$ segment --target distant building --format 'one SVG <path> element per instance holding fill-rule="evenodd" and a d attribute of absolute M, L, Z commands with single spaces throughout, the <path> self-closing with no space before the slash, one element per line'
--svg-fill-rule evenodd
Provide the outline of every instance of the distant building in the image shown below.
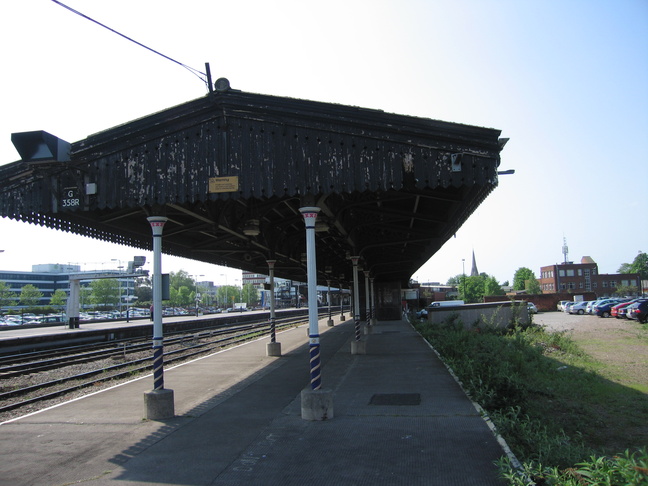
<path fill-rule="evenodd" d="M 42 294 L 39 305 L 49 305 L 52 295 L 58 290 L 63 290 L 69 295 L 69 274 L 97 273 L 95 270 L 86 272 L 80 270 L 80 265 L 48 264 L 39 264 L 37 265 L 32 265 L 32 272 L 27 272 L 0 270 L 0 281 L 4 282 L 15 295 L 18 300 L 22 289 L 26 285 L 30 284 L 37 288 Z M 123 299 L 134 295 L 134 291 L 135 283 L 133 278 L 123 278 L 119 276 L 125 272 L 119 270 L 102 270 L 102 273 L 115 273 L 115 279 L 119 280 L 120 291 Z M 90 284 L 92 280 L 81 280 L 81 285 L 85 286 Z M 21 306 L 17 301 L 16 305 Z"/>
<path fill-rule="evenodd" d="M 586 292 L 593 292 L 600 297 L 613 296 L 619 287 L 636 287 L 637 293 L 641 293 L 641 283 L 639 274 L 599 274 L 598 266 L 590 256 L 584 256 L 579 263 L 569 262 L 541 267 L 539 283 L 543 293 Z"/>

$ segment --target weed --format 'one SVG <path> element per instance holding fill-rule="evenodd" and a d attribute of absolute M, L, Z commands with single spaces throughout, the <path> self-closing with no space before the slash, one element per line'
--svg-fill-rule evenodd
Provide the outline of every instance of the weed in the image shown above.
<path fill-rule="evenodd" d="M 533 325 L 512 325 L 507 330 L 485 325 L 478 330 L 466 330 L 458 315 L 453 315 L 440 325 L 424 321 L 414 323 L 418 330 L 435 348 L 461 381 L 468 394 L 486 410 L 500 433 L 523 464 L 523 471 L 515 471 L 505 458 L 500 461 L 501 474 L 513 484 L 574 484 L 602 484 L 617 485 L 648 484 L 646 475 L 648 458 L 645 448 L 610 457 L 610 449 L 628 438 L 624 433 L 638 422 L 644 422 L 648 414 L 648 406 L 642 393 L 602 378 L 594 370 L 602 367 L 583 352 L 566 333 L 552 333 Z"/>

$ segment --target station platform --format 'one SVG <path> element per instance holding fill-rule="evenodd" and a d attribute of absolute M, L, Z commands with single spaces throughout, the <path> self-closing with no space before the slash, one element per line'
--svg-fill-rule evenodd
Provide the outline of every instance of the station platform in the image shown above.
<path fill-rule="evenodd" d="M 351 342 L 354 338 L 353 320 L 340 321 L 337 316 L 334 327 L 329 327 L 320 319 L 322 374 L 322 387 L 334 391 L 333 419 L 310 422 L 301 418 L 300 391 L 310 385 L 307 329 L 306 325 L 276 334 L 282 348 L 282 357 L 266 357 L 267 337 L 165 370 L 165 388 L 174 390 L 175 417 L 164 421 L 144 420 L 144 393 L 153 389 L 151 375 L 36 413 L 0 424 L 0 484 L 59 486 L 73 484 L 134 486 L 159 485 L 481 485 L 502 485 L 493 462 L 506 453 L 483 418 L 427 343 L 404 321 L 379 321 L 366 339 L 366 354 L 351 354 Z"/>

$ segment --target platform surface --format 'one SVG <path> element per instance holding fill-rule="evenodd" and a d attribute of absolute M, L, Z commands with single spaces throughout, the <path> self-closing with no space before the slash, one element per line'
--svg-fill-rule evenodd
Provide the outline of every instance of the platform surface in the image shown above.
<path fill-rule="evenodd" d="M 337 318 L 335 327 L 327 327 L 326 319 L 320 320 L 323 388 L 334 391 L 334 419 L 323 421 L 305 421 L 301 417 L 300 391 L 309 386 L 309 360 L 306 326 L 276 334 L 282 346 L 282 357 L 266 357 L 266 337 L 165 371 L 165 387 L 174 390 L 176 417 L 162 421 L 144 420 L 144 393 L 152 389 L 152 376 L 143 378 L 0 425 L 0 484 L 61 486 L 70 484 L 143 486 L 150 485 L 408 485 L 501 485 L 494 462 L 505 453 L 483 418 L 427 343 L 404 321 L 380 321 L 366 337 L 366 355 L 350 354 L 354 322 Z"/>

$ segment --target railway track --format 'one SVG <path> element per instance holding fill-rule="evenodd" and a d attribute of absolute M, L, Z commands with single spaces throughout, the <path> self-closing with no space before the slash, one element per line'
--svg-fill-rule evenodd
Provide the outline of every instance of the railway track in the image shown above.
<path fill-rule="evenodd" d="M 8 356 L 0 358 L 0 421 L 49 405 L 53 400 L 62 399 L 74 393 L 121 380 L 132 379 L 139 374 L 151 372 L 152 365 L 151 340 L 136 339 L 131 341 L 125 340 L 108 345 L 75 346 L 50 352 L 26 353 L 32 356 L 17 355 L 14 360 Z M 205 355 L 245 341 L 269 334 L 270 326 L 267 320 L 246 324 L 197 330 L 190 333 L 181 333 L 165 338 L 164 363 L 168 365 Z M 308 321 L 307 315 L 276 320 L 276 330 L 302 325 Z M 16 379 L 22 384 L 12 386 Z"/>

